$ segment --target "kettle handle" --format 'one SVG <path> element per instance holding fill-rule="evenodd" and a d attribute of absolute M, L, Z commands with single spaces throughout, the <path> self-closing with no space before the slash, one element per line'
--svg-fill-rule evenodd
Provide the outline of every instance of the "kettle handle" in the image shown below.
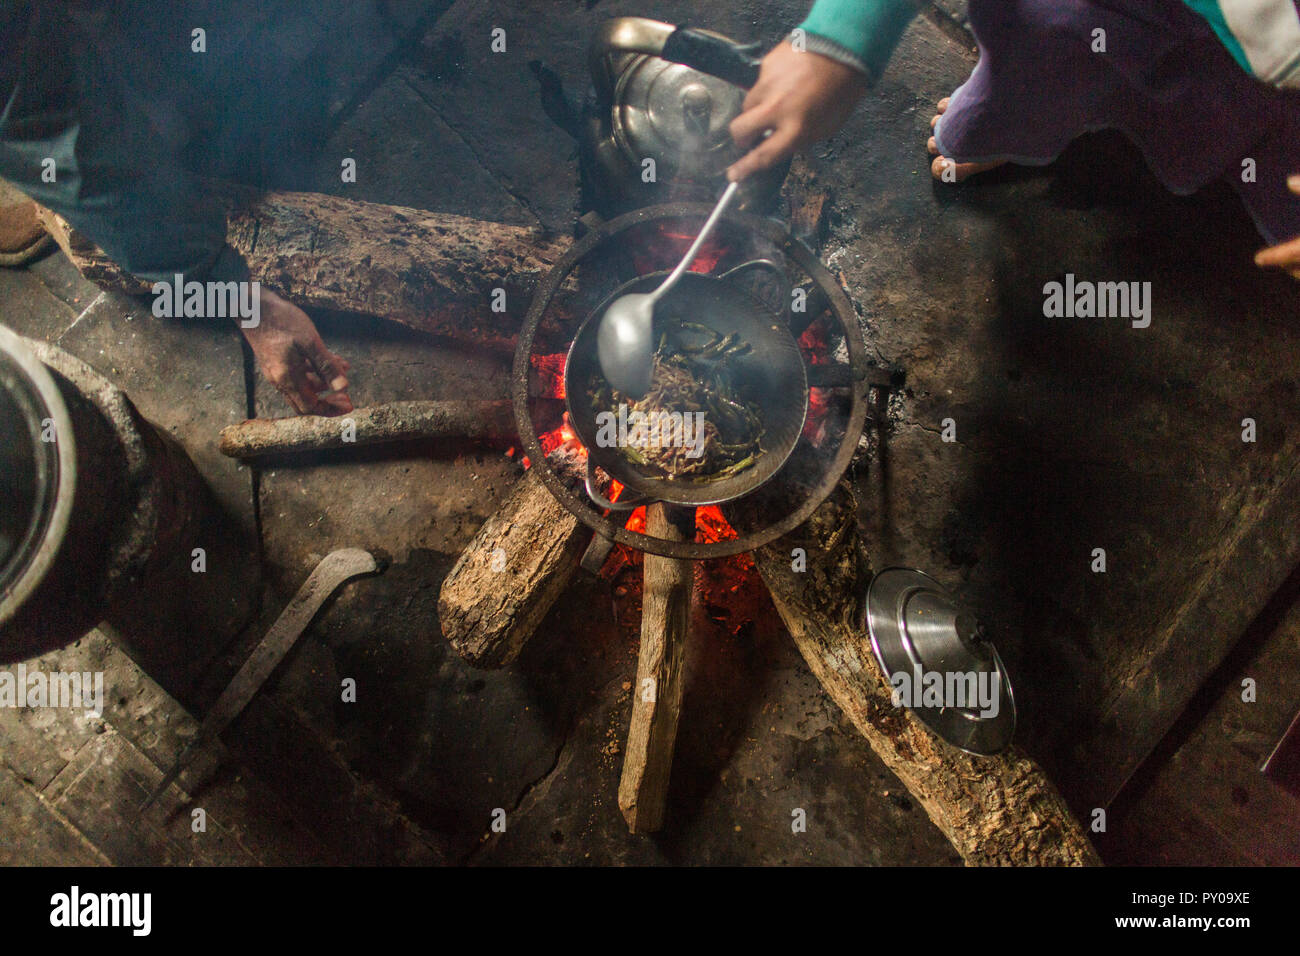
<path fill-rule="evenodd" d="M 646 54 L 682 64 L 718 77 L 746 89 L 757 81 L 760 62 L 757 45 L 742 45 L 713 32 L 640 17 L 616 17 L 603 22 L 593 38 L 589 52 L 589 65 L 599 96 L 607 101 L 613 98 L 617 74 L 621 66 L 613 61 L 634 54 Z"/>
<path fill-rule="evenodd" d="M 681 25 L 665 41 L 660 57 L 666 60 L 682 64 L 722 79 L 744 89 L 749 89 L 757 82 L 761 58 L 757 54 L 758 44 L 742 45 L 713 32 Z"/>

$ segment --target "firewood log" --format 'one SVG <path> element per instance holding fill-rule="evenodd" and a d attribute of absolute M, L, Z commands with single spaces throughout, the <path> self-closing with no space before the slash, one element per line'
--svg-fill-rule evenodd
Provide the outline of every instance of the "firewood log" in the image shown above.
<path fill-rule="evenodd" d="M 306 415 L 272 419 L 251 419 L 221 429 L 219 450 L 229 457 L 244 459 L 295 452 L 330 450 L 429 438 L 456 438 L 516 441 L 517 428 L 511 404 L 508 400 L 479 401 L 449 400 L 392 402 L 357 409 L 345 414 L 331 417 Z M 550 416 L 558 425 L 559 413 Z"/>
<path fill-rule="evenodd" d="M 662 826 L 683 693 L 685 659 L 694 586 L 694 562 L 646 553 L 644 558 L 641 636 L 637 670 L 633 691 L 633 707 L 618 794 L 618 803 L 631 833 L 655 832 Z M 694 510 L 654 502 L 646 508 L 647 535 L 679 541 L 693 539 L 695 529 Z"/>
<path fill-rule="evenodd" d="M 375 204 L 312 193 L 258 192 L 223 185 L 222 195 L 229 206 L 227 240 L 248 262 L 252 276 L 304 309 L 318 308 L 373 315 L 430 333 L 482 345 L 509 347 L 527 309 L 534 287 L 570 246 L 568 238 L 545 235 L 529 228 L 391 205 Z M 101 287 L 130 294 L 147 294 L 151 287 L 115 264 L 92 242 L 51 211 L 41 209 L 41 222 L 83 275 Z M 549 322 L 539 330 L 539 342 L 561 335 Z"/>
<path fill-rule="evenodd" d="M 534 470 L 523 476 L 504 504 L 482 526 L 442 583 L 438 608 L 443 633 L 454 649 L 468 662 L 481 668 L 499 668 L 514 660 L 572 578 L 593 533 L 559 503 Z M 582 479 L 586 454 L 566 444 L 547 456 L 556 471 L 576 486 Z"/>
<path fill-rule="evenodd" d="M 868 636 L 858 620 L 858 600 L 870 575 L 862 564 L 851 495 L 841 486 L 801 529 L 751 554 L 781 617 L 813 674 L 969 865 L 1099 865 L 1100 860 L 1079 823 L 1041 768 L 1014 744 L 997 757 L 973 756 L 944 743 L 907 710 L 892 705 L 892 690 L 875 661 Z M 791 557 L 795 547 L 806 553 L 806 570 Z"/>

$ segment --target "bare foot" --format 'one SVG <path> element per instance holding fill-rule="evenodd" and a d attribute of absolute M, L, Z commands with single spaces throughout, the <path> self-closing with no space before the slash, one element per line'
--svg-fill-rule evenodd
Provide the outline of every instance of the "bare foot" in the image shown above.
<path fill-rule="evenodd" d="M 931 162 L 931 174 L 937 180 L 950 183 L 963 181 L 973 175 L 993 169 L 1005 164 L 1004 161 L 984 163 L 958 163 L 940 154 L 935 137 L 931 135 L 927 142 L 927 151 L 936 158 Z M 932 129 L 936 126 L 941 116 L 949 106 L 950 98 L 945 97 L 937 102 L 937 113 L 932 119 L 930 124 Z"/>

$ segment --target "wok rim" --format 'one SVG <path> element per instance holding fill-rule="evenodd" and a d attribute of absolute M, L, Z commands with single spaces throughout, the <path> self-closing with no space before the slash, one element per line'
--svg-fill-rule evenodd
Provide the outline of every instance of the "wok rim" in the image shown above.
<path fill-rule="evenodd" d="M 791 264 L 809 278 L 828 300 L 828 314 L 843 334 L 848 353 L 847 364 L 853 375 L 853 384 L 847 386 L 849 405 L 844 431 L 829 456 L 820 456 L 817 482 L 782 514 L 753 529 L 740 531 L 736 537 L 710 541 L 675 541 L 627 529 L 625 521 L 594 507 L 589 497 L 575 489 L 546 458 L 534 423 L 528 388 L 540 327 L 563 288 L 572 288 L 574 271 L 598 250 L 632 229 L 670 218 L 690 217 L 702 221 L 713 211 L 710 205 L 678 201 L 643 207 L 610 220 L 590 223 L 543 276 L 535 288 L 517 338 L 511 370 L 511 396 L 521 443 L 542 481 L 565 510 L 595 534 L 641 552 L 688 560 L 712 560 L 749 552 L 778 540 L 804 524 L 838 487 L 855 456 L 861 452 L 861 439 L 870 412 L 871 388 L 866 382 L 866 369 L 871 365 L 857 312 L 844 287 L 815 253 L 782 222 L 748 213 L 726 212 L 722 221 L 726 226 L 764 239 L 786 256 L 788 270 Z"/>

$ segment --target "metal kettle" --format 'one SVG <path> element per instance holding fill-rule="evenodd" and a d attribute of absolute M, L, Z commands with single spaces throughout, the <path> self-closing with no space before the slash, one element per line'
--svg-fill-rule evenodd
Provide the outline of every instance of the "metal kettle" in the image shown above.
<path fill-rule="evenodd" d="M 741 111 L 746 91 L 757 80 L 759 63 L 756 46 L 739 44 L 718 33 L 636 17 L 621 17 L 605 21 L 594 36 L 588 52 L 594 90 L 584 106 L 580 132 L 584 180 L 592 206 L 607 216 L 663 202 L 713 201 L 725 184 L 725 169 L 742 154 L 730 137 L 729 124 Z M 734 208 L 763 214 L 773 209 L 789 163 L 750 177 L 742 186 Z"/>

